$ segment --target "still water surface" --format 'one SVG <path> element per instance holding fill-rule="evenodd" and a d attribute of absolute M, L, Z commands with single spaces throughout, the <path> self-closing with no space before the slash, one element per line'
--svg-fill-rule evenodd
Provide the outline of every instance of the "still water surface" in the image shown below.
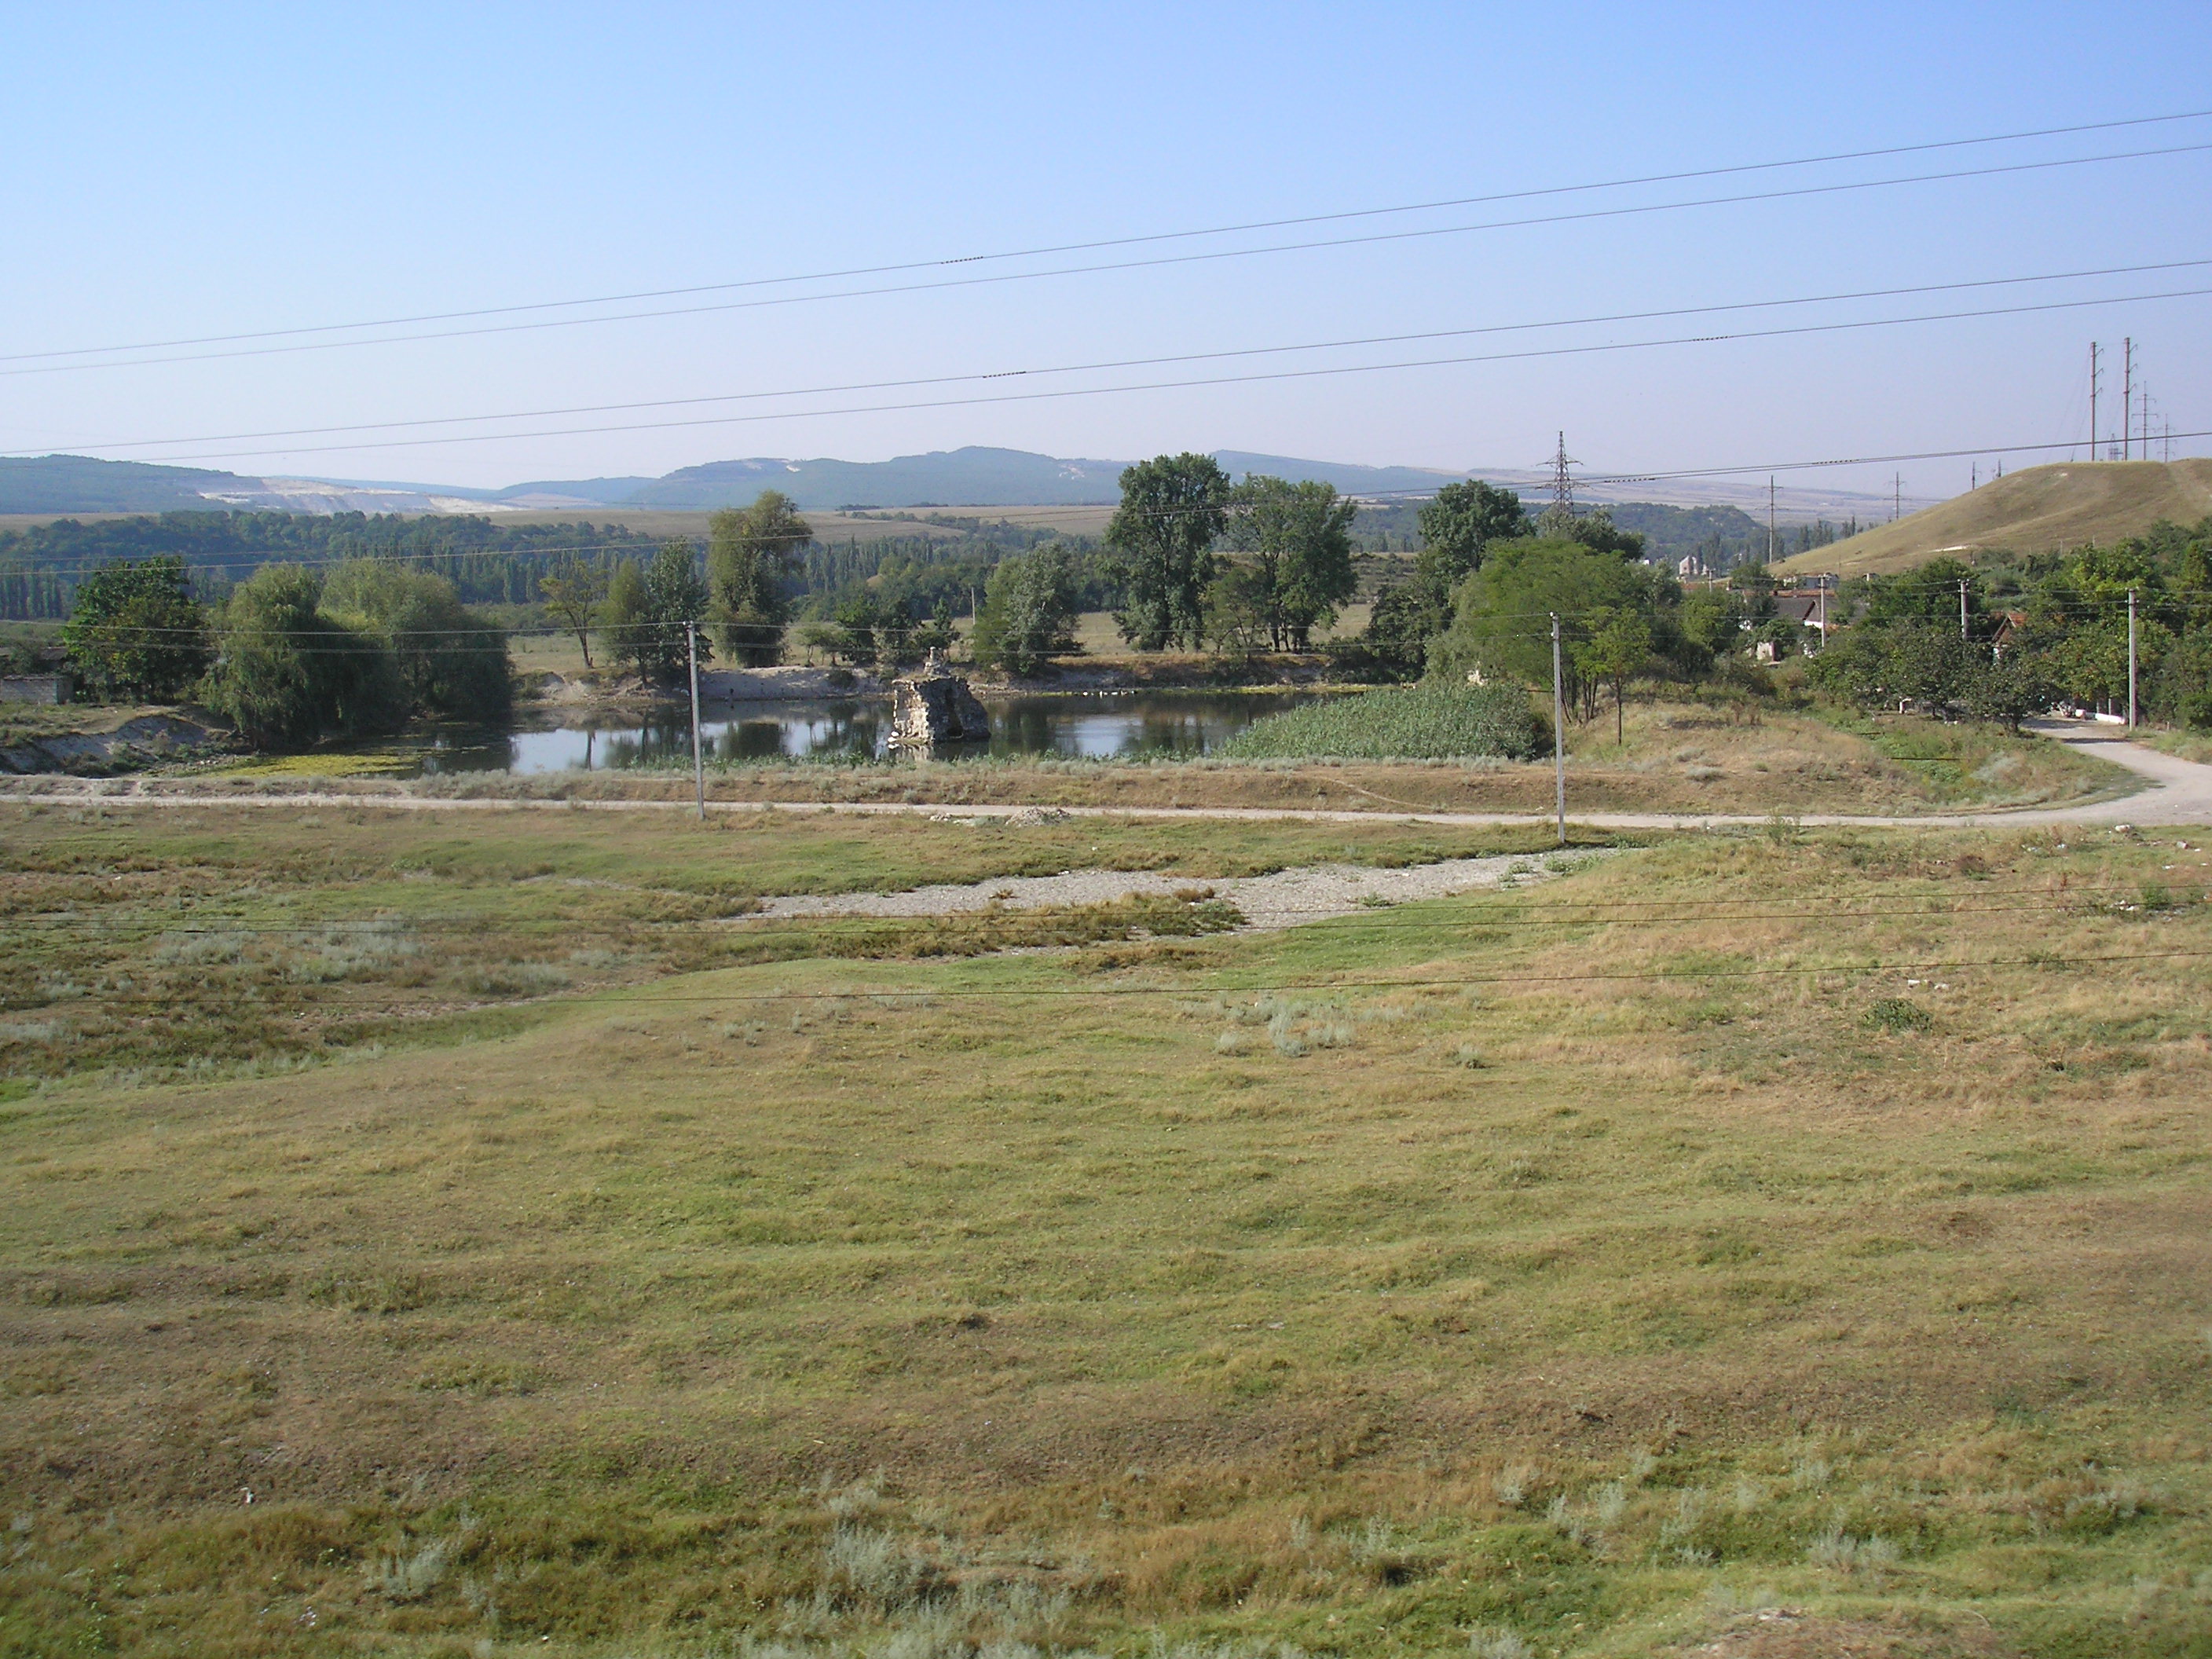
<path fill-rule="evenodd" d="M 963 744 L 940 751 L 940 757 L 1033 755 L 1087 757 L 1204 755 L 1262 716 L 1305 702 L 1311 694 L 1292 692 L 1151 691 L 1033 695 L 988 701 L 993 733 L 988 744 Z M 445 732 L 423 738 L 418 749 L 426 772 L 498 771 L 528 774 L 687 763 L 690 755 L 688 714 L 681 708 L 587 724 L 499 732 Z M 711 711 L 701 731 L 708 759 L 737 762 L 811 757 L 881 757 L 887 752 L 890 723 L 887 700 L 833 702 L 749 703 Z"/>

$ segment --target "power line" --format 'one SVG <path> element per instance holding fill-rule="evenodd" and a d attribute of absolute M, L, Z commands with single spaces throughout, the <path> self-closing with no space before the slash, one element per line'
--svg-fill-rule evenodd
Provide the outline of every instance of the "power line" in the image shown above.
<path fill-rule="evenodd" d="M 0 368 L 0 377 L 165 365 L 509 333 L 1000 284 L 1062 276 L 1207 263 L 1274 254 L 1419 240 L 1553 224 L 1615 219 L 1698 208 L 1832 195 L 1896 186 L 2036 172 L 2139 159 L 2152 159 L 2212 150 L 2211 143 L 1905 176 L 1535 216 L 1106 263 L 843 290 L 825 294 L 790 295 L 586 318 L 551 319 L 344 341 L 327 341 L 165 357 L 150 357 Z"/>
<path fill-rule="evenodd" d="M 0 356 L 0 362 L 100 355 L 413 325 L 604 304 L 625 303 L 734 289 L 891 274 L 951 265 L 1039 257 L 1394 215 L 1760 172 L 2186 121 L 2212 117 L 2212 110 L 2135 118 L 1665 173 L 1197 228 L 1042 246 L 1022 249 L 585 297 L 231 334 L 179 337 L 116 345 Z"/>
<path fill-rule="evenodd" d="M 1283 344 L 902 379 L 441 417 L 422 417 L 331 426 L 191 435 L 169 439 L 87 441 L 82 447 L 98 450 L 171 448 L 187 444 L 331 435 L 502 421 L 538 419 L 967 383 L 1036 375 L 1066 374 L 1478 336 L 1832 303 L 2198 268 L 2212 264 L 2212 259 L 2196 258 L 2138 264 L 1602 314 Z M 27 456 L 43 453 L 39 446 L 0 452 L 0 455 Z"/>
<path fill-rule="evenodd" d="M 191 452 L 163 457 L 166 462 L 231 459 L 280 453 L 288 456 L 538 440 L 548 437 L 686 429 L 866 414 L 962 408 L 1170 390 L 1190 389 L 1574 356 L 1686 345 L 1714 344 L 2199 297 L 2212 293 L 2212 288 L 2190 289 L 1790 326 L 1408 360 L 1379 363 L 1327 366 L 1097 386 L 846 405 L 830 408 L 713 416 L 651 422 L 599 424 L 514 433 L 467 434 L 283 448 Z M 1981 453 L 1989 445 L 1949 453 Z M 2016 447 L 2032 449 L 2065 447 L 2057 445 Z"/>

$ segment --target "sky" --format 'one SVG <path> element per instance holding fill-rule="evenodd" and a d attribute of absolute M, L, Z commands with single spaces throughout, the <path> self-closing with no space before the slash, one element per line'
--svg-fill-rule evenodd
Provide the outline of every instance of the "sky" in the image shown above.
<path fill-rule="evenodd" d="M 2212 428 L 2212 297 L 2130 297 L 2212 287 L 2212 265 L 1723 313 L 1525 329 L 1585 319 L 2212 258 L 2212 149 L 1698 207 L 1665 204 L 2212 143 L 2212 118 L 999 261 L 979 256 L 2212 109 L 2212 8 L 2009 6 L 977 5 L 67 5 L 0 1 L 0 450 L 176 460 L 240 472 L 471 484 L 641 474 L 744 455 L 883 457 L 978 443 L 1102 459 L 1220 447 L 1375 465 L 1526 468 L 1565 446 L 1592 472 L 1633 472 L 1957 449 L 1973 454 L 1784 477 L 1931 500 L 2086 436 L 2088 343 L 2112 347 L 2103 426 L 2114 423 L 2123 337 L 2134 337 L 2157 428 Z M 520 306 L 551 307 L 463 320 L 64 357 L 50 354 Z M 2082 307 L 1753 339 L 1635 342 L 2064 301 Z M 1075 366 L 1504 326 L 1516 331 L 1054 374 Z M 926 269 L 577 307 L 574 300 L 920 263 Z M 1162 383 L 1534 350 L 1549 356 L 1199 386 Z M 303 429 L 580 408 L 599 413 L 300 436 Z M 1389 234 L 1353 246 L 1238 255 L 1257 246 Z"/>

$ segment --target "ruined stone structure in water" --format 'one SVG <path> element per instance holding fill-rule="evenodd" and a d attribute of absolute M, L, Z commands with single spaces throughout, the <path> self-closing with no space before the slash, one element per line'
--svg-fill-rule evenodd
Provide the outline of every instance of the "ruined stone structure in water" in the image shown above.
<path fill-rule="evenodd" d="M 918 673 L 893 682 L 893 723 L 890 745 L 896 750 L 926 750 L 940 744 L 987 741 L 990 734 L 988 714 L 964 679 L 952 674 L 933 650 Z"/>

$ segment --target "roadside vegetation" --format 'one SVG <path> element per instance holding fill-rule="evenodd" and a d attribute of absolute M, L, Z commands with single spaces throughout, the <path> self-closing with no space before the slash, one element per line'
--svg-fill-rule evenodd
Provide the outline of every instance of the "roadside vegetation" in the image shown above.
<path fill-rule="evenodd" d="M 1520 686 L 1460 687 L 1446 684 L 1376 690 L 1330 698 L 1263 718 L 1231 740 L 1220 751 L 1222 758 L 1326 757 L 1382 760 L 1493 757 L 1522 761 L 1548 751 L 1552 741 L 1547 722 L 1540 723 L 1531 710 L 1528 696 Z"/>
<path fill-rule="evenodd" d="M 20 1651 L 963 1654 L 975 1652 L 1653 1655 L 1717 1638 L 1753 1607 L 1792 1607 L 1805 1650 L 2076 1656 L 2193 1653 L 2212 1643 L 2204 1583 L 2208 1173 L 2197 1108 L 2212 1083 L 2203 978 L 2212 861 L 2191 834 L 1796 831 L 1682 837 L 1573 866 L 1536 889 L 1404 905 L 1274 934 L 1110 939 L 1054 952 L 715 965 L 647 945 L 760 891 L 968 878 L 1166 853 L 1194 879 L 1285 859 L 1459 850 L 1431 831 L 1344 825 L 872 824 L 784 817 L 703 830 L 607 816 L 308 814 L 243 808 L 87 817 L 9 809 L 13 957 L 62 921 L 110 952 L 13 1024 L 109 1016 L 226 913 L 339 933 L 283 949 L 338 951 L 364 919 L 456 920 L 415 961 L 486 935 L 558 963 L 609 922 L 632 928 L 635 966 L 398 1029 L 305 1068 L 147 1085 L 110 1056 L 58 1042 L 61 1073 L 17 1072 L 2 1106 L 0 1487 L 11 1520 L 0 1638 Z M 283 1020 L 334 1020 L 390 994 L 377 976 L 331 978 Z M 267 981 L 206 997 L 236 1017 Z"/>

